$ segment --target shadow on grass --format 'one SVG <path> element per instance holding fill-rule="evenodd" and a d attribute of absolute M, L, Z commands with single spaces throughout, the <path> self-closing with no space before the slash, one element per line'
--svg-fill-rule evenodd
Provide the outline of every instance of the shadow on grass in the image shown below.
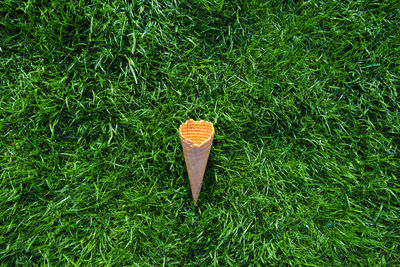
<path fill-rule="evenodd" d="M 211 150 L 207 165 L 206 170 L 204 175 L 202 188 L 199 199 L 199 206 L 207 204 L 211 204 L 215 205 L 221 201 L 221 200 L 216 193 L 217 186 L 216 175 L 216 171 L 215 158 L 212 154 L 213 150 L 212 152 Z"/>

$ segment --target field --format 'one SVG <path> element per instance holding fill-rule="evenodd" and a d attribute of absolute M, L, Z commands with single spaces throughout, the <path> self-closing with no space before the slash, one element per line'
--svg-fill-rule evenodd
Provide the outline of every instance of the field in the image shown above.
<path fill-rule="evenodd" d="M 397 0 L 333 1 L 150 0 L 122 1 L 79 0 L 30 1 L 2 0 L 0 4 L 0 263 L 5 265 L 92 266 L 164 266 L 178 265 L 201 266 L 302 265 L 317 266 L 400 265 L 400 5 Z M 214 122 L 215 134 L 198 207 L 194 207 L 178 132 L 179 125 L 189 118 Z"/>

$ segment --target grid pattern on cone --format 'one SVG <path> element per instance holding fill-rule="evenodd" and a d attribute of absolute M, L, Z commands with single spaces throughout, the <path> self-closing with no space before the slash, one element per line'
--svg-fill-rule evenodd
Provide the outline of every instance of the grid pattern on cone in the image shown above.
<path fill-rule="evenodd" d="M 200 121 L 188 120 L 180 126 L 180 133 L 182 138 L 186 141 L 194 145 L 195 146 L 199 146 L 208 140 L 213 136 L 214 131 L 213 124 L 210 122 L 204 121 Z"/>

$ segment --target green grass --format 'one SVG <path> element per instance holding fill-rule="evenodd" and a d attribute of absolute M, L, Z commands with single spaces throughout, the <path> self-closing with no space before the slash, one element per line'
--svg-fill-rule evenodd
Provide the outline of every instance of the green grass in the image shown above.
<path fill-rule="evenodd" d="M 255 264 L 328 266 L 333 265 L 400 265 L 400 259 L 400 6 L 397 1 L 226 1 L 222 0 L 82 1 L 23 1 L 5 0 L 0 2 L 0 262 L 6 265 L 136 265 L 246 266 Z M 209 120 L 214 123 L 216 131 L 198 207 L 194 207 L 178 134 L 178 126 L 188 118 Z"/>

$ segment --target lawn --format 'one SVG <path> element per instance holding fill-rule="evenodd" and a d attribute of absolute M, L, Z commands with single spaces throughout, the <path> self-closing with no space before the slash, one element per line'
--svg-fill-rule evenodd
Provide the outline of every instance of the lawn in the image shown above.
<path fill-rule="evenodd" d="M 10 266 L 20 265 L 79 266 L 166 265 L 215 266 L 288 265 L 330 266 L 379 265 L 400 265 L 400 3 L 396 0 L 335 1 L 155 0 L 118 1 L 82 0 L 27 1 L 1 0 L 0 5 L 0 263 Z M 215 135 L 198 205 L 194 207 L 179 136 L 179 125 L 190 118 L 214 123 Z"/>

